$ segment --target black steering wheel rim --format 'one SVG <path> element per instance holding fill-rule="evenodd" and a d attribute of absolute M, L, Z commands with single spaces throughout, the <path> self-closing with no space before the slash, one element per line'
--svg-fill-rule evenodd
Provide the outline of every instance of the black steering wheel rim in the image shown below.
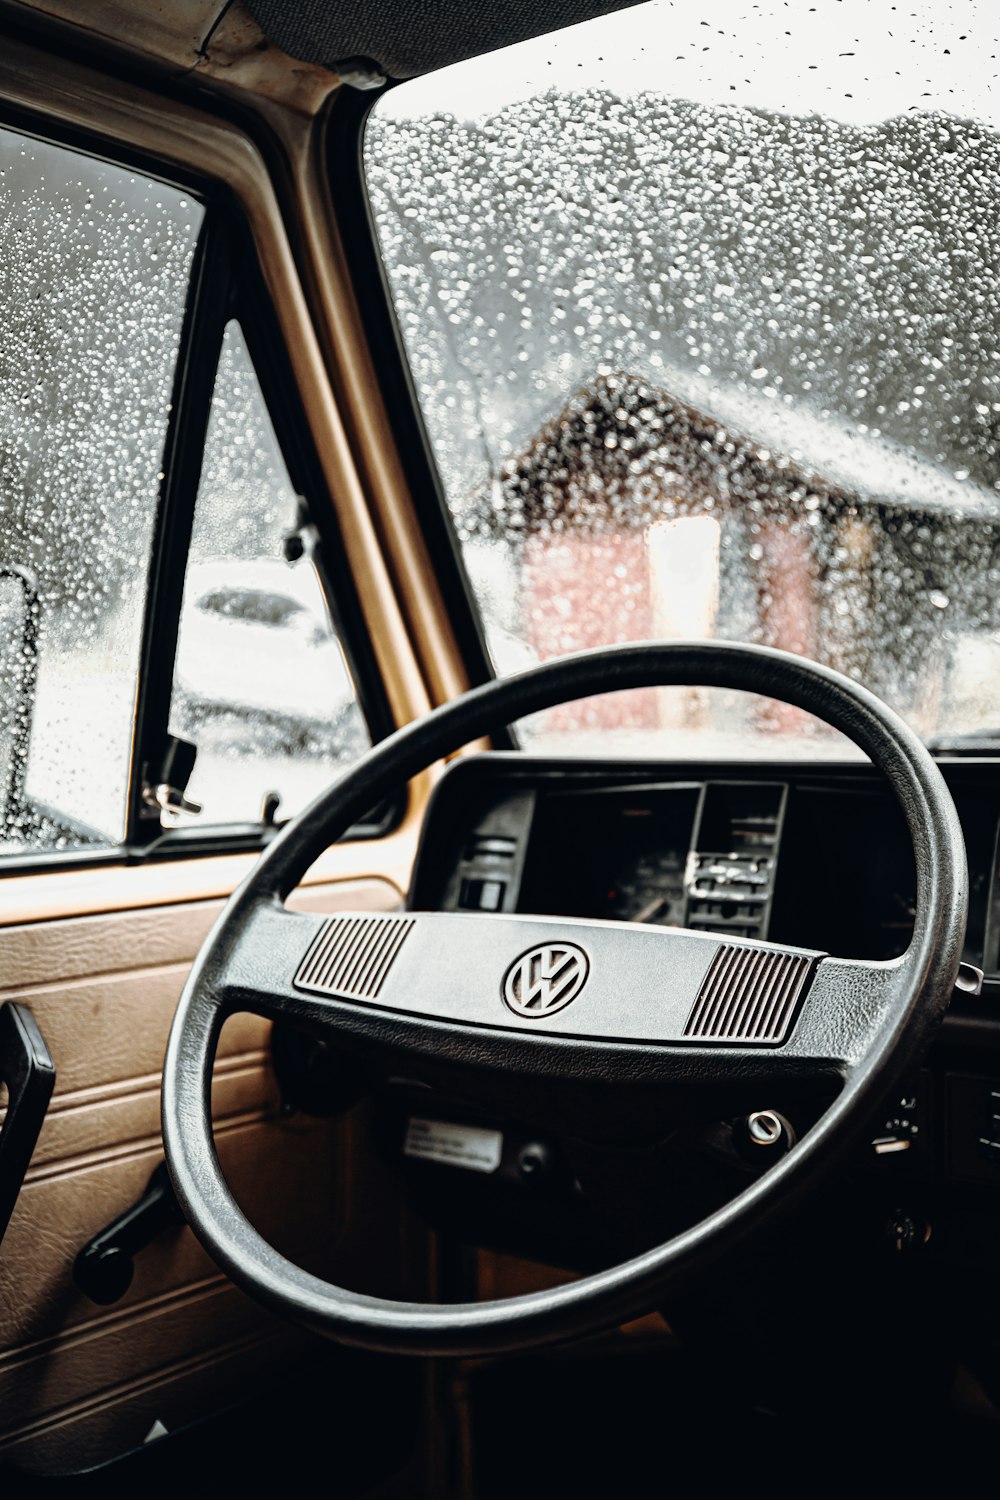
<path fill-rule="evenodd" d="M 848 1149 L 888 1086 L 916 1060 L 950 1000 L 961 955 L 967 904 L 965 845 L 950 794 L 930 754 L 906 724 L 868 691 L 835 671 L 786 652 L 728 642 L 653 642 L 581 653 L 475 689 L 382 741 L 280 832 L 227 904 L 195 961 L 178 1006 L 165 1059 L 162 1101 L 166 1161 L 179 1201 L 198 1238 L 233 1280 L 273 1310 L 342 1342 L 386 1352 L 464 1356 L 520 1349 L 601 1330 L 658 1306 L 668 1287 L 753 1231 L 763 1216 L 796 1200 Z M 209 1091 L 216 1041 L 228 1012 L 217 991 L 224 965 L 259 908 L 283 902 L 316 858 L 385 795 L 439 759 L 509 722 L 568 701 L 609 691 L 671 685 L 720 687 L 762 694 L 811 712 L 854 740 L 889 781 L 904 814 L 912 842 L 917 876 L 917 910 L 913 938 L 903 957 L 886 967 L 888 1003 L 872 1024 L 866 1055 L 852 1061 L 836 1100 L 790 1154 L 708 1218 L 652 1250 L 563 1287 L 496 1302 L 442 1305 L 395 1302 L 337 1289 L 286 1261 L 248 1223 L 229 1193 L 212 1142 Z"/>

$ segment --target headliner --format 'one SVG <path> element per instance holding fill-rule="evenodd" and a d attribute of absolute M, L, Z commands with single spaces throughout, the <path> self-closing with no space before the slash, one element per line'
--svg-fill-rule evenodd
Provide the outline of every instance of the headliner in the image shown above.
<path fill-rule="evenodd" d="M 343 72 L 352 70 L 339 65 L 364 60 L 375 62 L 378 71 L 396 79 L 406 78 L 636 4 L 638 0 L 538 0 L 530 5 L 521 0 L 380 0 L 246 0 L 246 5 L 270 41 L 294 58 Z"/>

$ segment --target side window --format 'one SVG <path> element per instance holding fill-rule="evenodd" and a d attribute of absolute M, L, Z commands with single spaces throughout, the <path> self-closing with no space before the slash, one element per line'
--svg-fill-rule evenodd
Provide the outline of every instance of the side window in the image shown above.
<path fill-rule="evenodd" d="M 0 609 L 0 858 L 94 854 L 157 842 L 159 811 L 138 780 L 156 771 L 167 734 L 198 751 L 185 796 L 200 812 L 161 814 L 165 829 L 189 821 L 223 835 L 294 814 L 371 741 L 331 610 L 318 541 L 283 460 L 242 329 L 234 319 L 224 329 L 214 391 L 189 371 L 208 369 L 230 291 L 232 239 L 221 219 L 206 237 L 206 209 L 190 196 L 144 175 L 0 128 Z M 172 688 L 158 671 L 158 642 L 171 651 L 178 631 Z M 199 479 L 193 457 L 208 418 Z M 186 565 L 182 537 L 194 509 Z"/>
<path fill-rule="evenodd" d="M 299 500 L 290 482 L 240 325 L 234 321 L 226 327 L 211 412 L 184 591 L 169 733 L 197 745 L 197 759 L 186 796 L 203 808 L 196 821 L 203 824 L 258 823 L 266 800 L 282 819 L 300 809 L 327 784 L 338 767 L 356 758 L 369 740 L 349 667 L 331 620 L 306 531 L 304 553 L 289 561 L 284 540 L 299 528 Z M 172 822 L 188 816 L 167 814 Z"/>
<path fill-rule="evenodd" d="M 146 593 L 173 382 L 192 261 L 204 210 L 188 196 L 141 175 L 0 129 L 0 508 L 0 685 L 3 743 L 0 759 L 0 854 L 111 847 L 124 841 Z"/>

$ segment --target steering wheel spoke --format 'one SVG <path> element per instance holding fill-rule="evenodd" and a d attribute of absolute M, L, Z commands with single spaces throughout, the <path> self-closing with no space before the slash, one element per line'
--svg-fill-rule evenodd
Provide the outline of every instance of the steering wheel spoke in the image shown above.
<path fill-rule="evenodd" d="M 301 955 L 326 927 L 326 919 L 315 914 L 294 912 L 275 900 L 265 899 L 248 911 L 239 943 L 229 950 L 213 974 L 209 988 L 214 1003 L 224 1017 L 244 1010 L 272 1020 L 289 1019 L 318 1031 L 331 1025 L 330 1006 L 321 999 L 295 989 L 292 981 Z"/>
<path fill-rule="evenodd" d="M 340 1036 L 358 1048 L 403 1050 L 433 1060 L 445 1052 L 452 1063 L 522 1075 L 606 1079 L 610 1049 L 614 1049 L 616 1077 L 628 1081 L 719 1084 L 732 1078 L 828 1075 L 846 1071 L 865 1051 L 890 999 L 897 966 L 837 961 L 817 951 L 715 936 L 690 930 L 540 916 L 426 912 L 398 914 L 347 912 L 324 918 L 296 914 L 268 900 L 257 906 L 216 979 L 217 1001 L 225 1012 L 243 1009 Z"/>

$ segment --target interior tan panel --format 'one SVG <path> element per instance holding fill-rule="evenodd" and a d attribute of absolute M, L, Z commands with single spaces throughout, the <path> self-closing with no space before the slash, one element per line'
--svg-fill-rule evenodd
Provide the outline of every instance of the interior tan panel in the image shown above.
<path fill-rule="evenodd" d="M 100 1401 L 88 1400 L 66 1406 L 56 1417 L 32 1422 L 0 1450 L 5 1459 L 46 1472 L 83 1469 L 94 1464 L 95 1456 L 128 1450 L 141 1444 L 157 1420 L 169 1431 L 190 1420 L 192 1412 L 220 1410 L 241 1397 L 259 1376 L 271 1376 L 277 1359 L 302 1347 L 304 1338 L 267 1319 L 266 1327 L 227 1346 L 198 1354 L 108 1390 Z"/>
<path fill-rule="evenodd" d="M 176 0 L 154 6 L 139 6 L 129 0 L 43 0 L 1 0 L 0 9 L 22 17 L 29 10 L 39 22 L 49 22 L 48 33 L 56 39 L 61 28 L 76 50 L 89 44 L 96 55 L 126 63 L 132 71 L 144 66 L 174 80 L 196 77 L 199 85 L 210 84 L 226 94 L 238 94 L 259 110 L 269 105 L 310 116 L 317 111 L 338 79 L 328 69 L 293 59 L 268 42 L 256 22 L 242 4 L 215 0 Z"/>
<path fill-rule="evenodd" d="M 64 1172 L 67 1161 L 76 1166 L 85 1158 L 98 1162 L 135 1151 L 143 1142 L 159 1143 L 159 1076 L 155 1075 L 127 1081 L 118 1086 L 117 1096 L 107 1097 L 113 1086 L 98 1086 L 59 1098 L 58 1107 L 48 1115 L 25 1182 L 52 1179 Z M 277 1102 L 265 1066 L 266 1025 L 259 1021 L 253 1031 L 257 1046 L 220 1059 L 213 1085 L 213 1107 L 219 1121 L 271 1111 Z"/>
<path fill-rule="evenodd" d="M 89 1348 L 91 1368 L 108 1362 L 108 1377 L 122 1373 L 104 1338 L 130 1327 L 130 1360 L 139 1344 L 144 1367 L 160 1368 L 161 1332 L 155 1324 L 160 1311 L 174 1315 L 193 1299 L 201 1299 L 207 1285 L 228 1285 L 186 1229 L 167 1231 L 136 1257 L 136 1278 L 125 1297 L 108 1309 L 78 1294 L 69 1277 L 74 1257 L 88 1237 L 140 1196 L 163 1153 L 151 1142 L 127 1159 L 86 1166 L 59 1178 L 29 1184 L 5 1240 L 0 1295 L 4 1321 L 0 1359 L 0 1401 L 5 1433 L 18 1425 L 13 1395 L 20 1393 L 21 1421 L 41 1415 L 35 1402 L 26 1402 L 23 1372 L 30 1364 L 58 1407 L 71 1392 L 64 1382 L 63 1363 L 74 1349 Z M 220 1155 L 232 1185 L 268 1235 L 282 1240 L 282 1249 L 308 1259 L 314 1233 L 323 1235 L 324 1245 L 334 1244 L 343 1232 L 344 1193 L 328 1177 L 338 1176 L 339 1155 L 330 1155 L 329 1126 L 319 1123 L 278 1136 L 278 1128 L 261 1113 L 256 1121 L 230 1126 L 221 1121 L 218 1134 Z M 282 1222 L 291 1204 L 321 1197 L 330 1201 L 331 1211 L 315 1229 L 298 1214 L 292 1231 Z M 202 1333 L 208 1343 L 216 1341 L 211 1325 L 204 1321 Z M 257 1311 L 240 1295 L 249 1317 Z M 102 1377 L 100 1389 L 114 1381 Z"/>
<path fill-rule="evenodd" d="M 281 1328 L 225 1280 L 184 1227 L 167 1231 L 136 1257 L 134 1282 L 119 1303 L 98 1307 L 75 1289 L 71 1273 L 76 1254 L 91 1237 L 140 1197 L 162 1156 L 159 1128 L 159 1072 L 169 1025 L 189 964 L 223 904 L 215 900 L 0 929 L 1 997 L 30 1004 L 58 1068 L 56 1091 L 0 1254 L 0 1451 L 30 1465 L 93 1464 L 142 1440 L 155 1417 L 170 1426 L 199 1414 L 199 1394 L 210 1377 L 213 1407 L 247 1381 L 265 1351 L 273 1359 L 276 1339 L 291 1349 L 299 1336 Z M 250 1217 L 288 1255 L 313 1269 L 330 1271 L 351 1215 L 353 1185 L 348 1127 L 299 1115 L 283 1118 L 267 1055 L 268 1025 L 253 1016 L 236 1016 L 223 1028 L 213 1094 L 219 1154 L 234 1192 Z M 299 890 L 290 904 L 311 910 L 389 910 L 399 905 L 399 890 L 389 881 L 358 880 Z"/>
<path fill-rule="evenodd" d="M 313 148 L 313 135 L 297 117 L 286 113 L 274 121 L 295 178 L 299 215 L 299 262 L 317 317 L 317 327 L 342 419 L 363 472 L 379 534 L 424 671 L 433 703 L 448 701 L 471 685 L 455 640 L 452 620 L 434 580 L 433 563 L 411 498 L 359 309 L 355 300 L 341 235 L 328 190 L 331 165 L 324 150 Z"/>
<path fill-rule="evenodd" d="M 118 913 L 64 920 L 55 925 L 41 922 L 0 928 L 0 997 L 6 999 L 30 986 L 38 992 L 37 1003 L 43 1005 L 46 985 L 83 975 L 90 979 L 126 972 L 133 976 L 177 964 L 184 965 L 197 951 L 223 906 L 221 901 L 180 903 L 147 911 Z M 339 909 L 390 910 L 402 903 L 398 887 L 388 880 L 347 880 L 339 884 L 295 891 L 287 905 L 301 911 L 323 911 Z M 66 1065 L 87 1067 L 87 1062 L 67 1057 Z"/>
<path fill-rule="evenodd" d="M 87 863 L 58 870 L 3 874 L 0 926 L 15 926 L 61 917 L 100 914 L 225 897 L 244 879 L 257 857 L 256 852 L 227 855 L 151 861 L 144 865 L 112 864 L 97 866 Z M 394 832 L 376 841 L 340 843 L 325 851 L 303 878 L 303 888 L 345 879 L 371 878 L 377 883 L 390 882 L 399 890 L 406 890 L 417 843 L 423 805 L 434 778 L 428 773 L 412 782 L 406 814 Z"/>
<path fill-rule="evenodd" d="M 260 1332 L 257 1310 L 232 1287 L 215 1280 L 188 1289 L 185 1294 L 156 1300 L 130 1316 L 107 1321 L 73 1339 L 64 1340 L 55 1359 L 49 1346 L 42 1344 L 7 1364 L 0 1375 L 0 1401 L 8 1427 L 18 1430 L 38 1425 L 46 1419 L 37 1415 L 57 1409 L 79 1409 L 82 1402 L 93 1400 L 95 1385 L 104 1392 L 128 1385 L 150 1374 L 149 1341 L 155 1337 L 157 1368 L 162 1370 L 215 1346 L 229 1347 L 236 1339 Z"/>

